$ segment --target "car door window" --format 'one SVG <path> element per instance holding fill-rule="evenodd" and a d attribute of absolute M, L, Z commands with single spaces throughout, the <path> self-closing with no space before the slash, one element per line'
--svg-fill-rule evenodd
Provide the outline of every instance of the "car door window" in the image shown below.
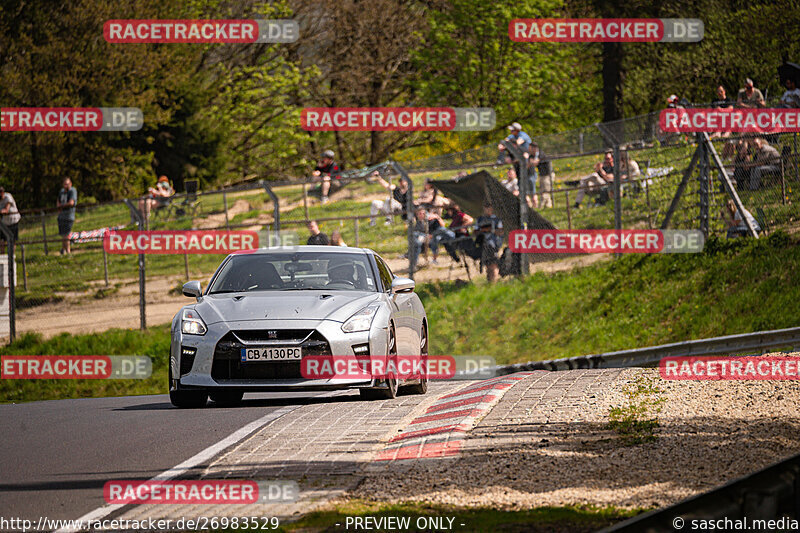
<path fill-rule="evenodd" d="M 376 261 L 380 278 L 385 291 L 387 292 L 391 290 L 392 281 L 394 277 L 391 271 L 387 265 L 381 259 L 376 256 Z"/>

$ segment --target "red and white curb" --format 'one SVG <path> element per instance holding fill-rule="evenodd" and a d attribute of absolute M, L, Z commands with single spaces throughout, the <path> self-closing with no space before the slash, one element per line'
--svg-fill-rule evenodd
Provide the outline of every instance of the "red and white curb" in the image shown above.
<path fill-rule="evenodd" d="M 531 372 L 522 372 L 473 383 L 453 393 L 440 397 L 421 415 L 416 417 L 403 432 L 391 438 L 386 448 L 377 453 L 372 461 L 395 461 L 454 456 L 458 454 L 466 438 L 466 434 L 500 399 L 507 390 Z"/>

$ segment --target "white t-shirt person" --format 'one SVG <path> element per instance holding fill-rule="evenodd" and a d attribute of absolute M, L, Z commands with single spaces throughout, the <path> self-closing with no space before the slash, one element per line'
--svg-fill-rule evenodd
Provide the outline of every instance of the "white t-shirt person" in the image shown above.
<path fill-rule="evenodd" d="M 10 226 L 19 223 L 21 216 L 19 213 L 16 203 L 12 195 L 7 192 L 3 192 L 0 201 L 0 212 L 4 211 L 8 205 L 8 213 L 4 213 L 1 219 L 3 224 Z"/>

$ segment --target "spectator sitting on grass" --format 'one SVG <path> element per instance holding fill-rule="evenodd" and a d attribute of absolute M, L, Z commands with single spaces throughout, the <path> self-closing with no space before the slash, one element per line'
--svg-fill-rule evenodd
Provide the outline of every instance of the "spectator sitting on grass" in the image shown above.
<path fill-rule="evenodd" d="M 370 219 L 370 226 L 375 226 L 375 215 L 382 214 L 386 215 L 386 225 L 391 224 L 391 219 L 389 215 L 400 213 L 404 221 L 406 218 L 406 206 L 410 198 L 410 192 L 407 181 L 401 178 L 398 185 L 391 184 L 381 177 L 379 171 L 374 171 L 372 177 L 385 189 L 391 192 L 391 197 L 384 200 L 374 200 L 371 205 L 370 214 L 373 218 Z"/>
<path fill-rule="evenodd" d="M 307 240 L 307 245 L 329 245 L 330 243 L 328 236 L 320 231 L 317 221 L 313 220 L 309 221 L 307 226 L 309 231 L 311 235 Z"/>
<path fill-rule="evenodd" d="M 619 165 L 620 169 L 621 180 L 627 180 L 636 179 L 641 176 L 640 168 L 637 162 L 630 157 L 627 150 L 623 150 L 620 155 L 620 161 Z"/>
<path fill-rule="evenodd" d="M 444 207 L 449 201 L 445 198 L 438 195 L 438 190 L 434 187 L 433 182 L 429 179 L 425 179 L 423 191 L 417 199 L 416 204 L 421 205 L 427 209 L 435 207 Z"/>
<path fill-rule="evenodd" d="M 753 79 L 747 78 L 745 82 L 745 87 L 739 90 L 737 98 L 737 107 L 742 108 L 763 108 L 765 105 L 765 100 L 762 93 L 759 89 L 754 87 Z"/>
<path fill-rule="evenodd" d="M 576 200 L 574 207 L 579 210 L 581 202 L 587 193 L 595 193 L 600 189 L 613 182 L 614 162 L 612 151 L 605 152 L 604 161 L 595 165 L 595 171 L 590 175 L 585 177 L 580 180 L 579 189 L 576 195 Z"/>
<path fill-rule="evenodd" d="M 473 218 L 469 215 L 463 212 L 458 205 L 454 203 L 447 207 L 444 218 L 452 220 L 448 228 L 453 231 L 456 237 L 469 237 L 469 228 L 474 222 Z"/>
<path fill-rule="evenodd" d="M 795 80 L 788 78 L 785 81 L 786 90 L 780 99 L 779 108 L 800 108 L 800 88 L 798 88 Z"/>
<path fill-rule="evenodd" d="M 744 216 L 736 209 L 733 199 L 728 199 L 726 207 L 721 214 L 728 227 L 727 234 L 728 239 L 740 237 L 745 237 L 750 235 L 745 219 L 748 220 L 756 232 L 760 232 L 761 228 L 757 221 L 748 210 L 743 208 Z"/>
<path fill-rule="evenodd" d="M 478 231 L 475 243 L 477 249 L 480 253 L 480 257 L 481 265 L 486 268 L 487 276 L 487 280 L 491 283 L 496 281 L 499 277 L 499 253 L 502 246 L 502 233 L 503 225 L 501 220 L 494 214 L 492 205 L 487 203 L 483 209 L 483 215 L 478 218 L 476 223 Z"/>
<path fill-rule="evenodd" d="M 333 230 L 331 234 L 330 241 L 330 245 L 333 246 L 347 247 L 347 245 L 343 239 L 339 230 Z"/>
<path fill-rule="evenodd" d="M 158 178 L 156 186 L 148 188 L 148 194 L 139 199 L 139 210 L 144 216 L 148 220 L 150 212 L 154 209 L 159 209 L 168 206 L 171 200 L 169 199 L 176 193 L 170 184 L 167 176 L 163 175 Z"/>
<path fill-rule="evenodd" d="M 341 188 L 341 169 L 339 165 L 334 162 L 335 153 L 331 150 L 325 150 L 321 155 L 319 162 L 312 174 L 313 178 L 319 178 L 322 180 L 321 189 L 321 203 L 324 204 L 328 202 L 328 195 L 332 185 L 331 178 L 337 181 L 333 184 L 334 192 Z"/>

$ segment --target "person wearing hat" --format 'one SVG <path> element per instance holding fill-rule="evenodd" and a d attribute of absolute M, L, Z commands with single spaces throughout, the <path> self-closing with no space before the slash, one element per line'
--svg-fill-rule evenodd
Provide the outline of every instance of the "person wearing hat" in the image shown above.
<path fill-rule="evenodd" d="M 507 127 L 510 133 L 504 140 L 517 144 L 522 152 L 527 152 L 530 144 L 532 140 L 530 136 L 522 130 L 521 124 L 517 122 L 514 122 Z M 506 149 L 502 143 L 497 146 L 500 151 L 504 151 Z"/>
<path fill-rule="evenodd" d="M 313 178 L 322 178 L 321 191 L 321 202 L 324 204 L 328 202 L 328 196 L 331 186 L 331 177 L 337 180 L 341 179 L 341 169 L 339 165 L 334 162 L 335 153 L 331 150 L 325 150 L 321 155 L 319 162 L 312 174 Z M 334 191 L 341 188 L 341 183 L 337 181 L 334 187 Z"/>
<path fill-rule="evenodd" d="M 0 185 L 0 215 L 2 215 L 2 223 L 7 226 L 13 236 L 14 242 L 18 241 L 18 225 L 21 218 L 15 201 L 11 194 L 7 192 Z M 6 238 L 4 233 L 0 232 L 0 238 L 2 241 L 2 253 L 5 253 L 5 246 Z"/>
<path fill-rule="evenodd" d="M 765 100 L 762 93 L 759 89 L 754 87 L 753 79 L 747 78 L 745 83 L 745 87 L 739 90 L 737 98 L 737 107 L 742 108 L 763 108 L 765 105 Z"/>

